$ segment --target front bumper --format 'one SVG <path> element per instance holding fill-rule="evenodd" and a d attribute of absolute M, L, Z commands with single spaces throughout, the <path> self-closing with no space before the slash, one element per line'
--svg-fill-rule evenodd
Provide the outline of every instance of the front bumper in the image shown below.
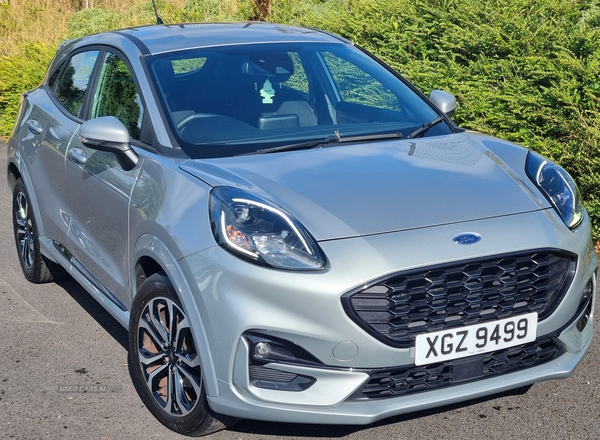
<path fill-rule="evenodd" d="M 565 378 L 570 376 L 581 360 L 591 341 L 591 338 L 578 354 L 566 353 L 559 358 L 542 366 L 475 382 L 449 387 L 442 390 L 422 392 L 404 397 L 363 401 L 345 401 L 329 407 L 286 404 L 258 400 L 256 396 L 248 396 L 235 387 L 223 386 L 221 395 L 216 398 L 209 398 L 210 407 L 218 413 L 233 414 L 237 417 L 258 420 L 301 423 L 336 424 L 358 425 L 371 423 L 395 415 L 419 411 L 492 395 L 546 380 Z M 297 397 L 297 402 L 303 402 L 301 398 Z"/>
<path fill-rule="evenodd" d="M 217 391 L 207 392 L 210 406 L 216 412 L 236 417 L 283 422 L 365 424 L 394 415 L 445 405 L 509 390 L 544 380 L 568 377 L 581 360 L 590 344 L 593 332 L 593 315 L 581 330 L 577 328 L 582 315 L 580 300 L 586 285 L 591 279 L 595 293 L 597 260 L 589 239 L 590 227 L 588 219 L 576 232 L 569 231 L 550 209 L 512 216 L 430 228 L 320 243 L 329 260 L 328 270 L 317 273 L 296 273 L 261 268 L 240 260 L 216 246 L 182 260 L 197 289 L 194 294 L 200 315 L 196 322 L 205 329 L 216 377 Z M 550 316 L 538 323 L 537 337 L 554 334 L 561 350 L 558 356 L 540 365 L 437 389 L 378 399 L 356 399 L 356 394 L 370 379 L 369 371 L 414 364 L 414 348 L 395 348 L 374 338 L 352 321 L 344 311 L 341 300 L 342 295 L 385 275 L 410 269 L 519 251 L 543 248 L 559 249 L 578 255 L 577 269 L 562 301 Z M 249 373 L 250 345 L 243 335 L 250 331 L 286 340 L 301 347 L 321 362 L 322 366 L 282 363 L 267 364 L 267 368 L 309 377 L 317 381 L 304 391 L 287 391 L 254 386 Z M 461 246 L 452 242 L 452 237 L 467 231 L 476 231 L 484 238 L 475 245 Z"/>

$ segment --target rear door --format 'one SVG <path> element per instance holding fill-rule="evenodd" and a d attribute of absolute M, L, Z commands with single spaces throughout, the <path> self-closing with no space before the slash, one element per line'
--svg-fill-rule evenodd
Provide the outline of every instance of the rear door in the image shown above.
<path fill-rule="evenodd" d="M 78 52 L 68 58 L 52 72 L 47 85 L 32 92 L 25 97 L 23 125 L 20 130 L 20 140 L 40 211 L 43 235 L 62 244 L 66 244 L 69 224 L 68 187 L 65 177 L 65 156 L 68 144 L 82 121 L 80 117 L 88 87 L 99 52 L 95 50 Z"/>

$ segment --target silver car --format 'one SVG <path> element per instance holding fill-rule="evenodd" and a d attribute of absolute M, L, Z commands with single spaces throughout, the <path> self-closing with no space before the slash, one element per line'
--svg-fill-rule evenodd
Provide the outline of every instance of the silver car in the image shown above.
<path fill-rule="evenodd" d="M 597 258 L 591 243 L 591 225 L 573 180 L 562 168 L 534 152 L 505 141 L 461 129 L 449 119 L 457 106 L 452 94 L 433 90 L 427 98 L 395 71 L 346 39 L 318 30 L 261 23 L 154 25 L 105 33 L 63 43 L 40 86 L 24 95 L 8 151 L 8 174 L 17 251 L 25 277 L 36 284 L 71 275 L 129 331 L 131 368 L 142 400 L 159 421 L 179 434 L 202 435 L 227 427 L 240 418 L 301 423 L 366 424 L 391 416 L 458 402 L 572 374 L 592 340 Z"/>

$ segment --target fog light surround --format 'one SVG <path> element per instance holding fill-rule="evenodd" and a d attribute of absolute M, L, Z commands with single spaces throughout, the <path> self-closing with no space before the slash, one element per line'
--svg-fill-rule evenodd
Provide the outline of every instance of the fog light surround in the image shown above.
<path fill-rule="evenodd" d="M 242 336 L 249 342 L 251 358 L 250 364 L 263 364 L 275 362 L 280 363 L 287 363 L 297 365 L 313 365 L 324 366 L 321 362 L 303 348 L 289 341 L 279 338 L 271 336 L 267 336 L 249 331 Z"/>
<path fill-rule="evenodd" d="M 281 364 L 319 366 L 324 366 L 317 359 L 301 347 L 289 341 L 274 337 L 253 333 L 247 333 L 242 336 L 250 345 L 249 371 L 249 382 L 254 387 L 274 390 L 298 392 L 308 389 L 318 380 L 314 377 L 292 373 L 268 367 L 269 364 Z"/>

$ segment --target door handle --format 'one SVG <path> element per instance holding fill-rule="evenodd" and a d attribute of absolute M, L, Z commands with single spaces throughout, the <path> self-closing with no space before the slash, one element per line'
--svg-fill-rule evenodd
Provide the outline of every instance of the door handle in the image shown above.
<path fill-rule="evenodd" d="M 69 150 L 68 155 L 70 160 L 77 165 L 82 166 L 85 164 L 88 158 L 86 152 L 85 154 L 84 150 L 78 147 L 74 147 Z"/>
<path fill-rule="evenodd" d="M 36 135 L 42 134 L 43 128 L 40 123 L 36 120 L 30 119 L 32 120 L 28 120 L 27 125 L 28 130 L 33 134 Z"/>

